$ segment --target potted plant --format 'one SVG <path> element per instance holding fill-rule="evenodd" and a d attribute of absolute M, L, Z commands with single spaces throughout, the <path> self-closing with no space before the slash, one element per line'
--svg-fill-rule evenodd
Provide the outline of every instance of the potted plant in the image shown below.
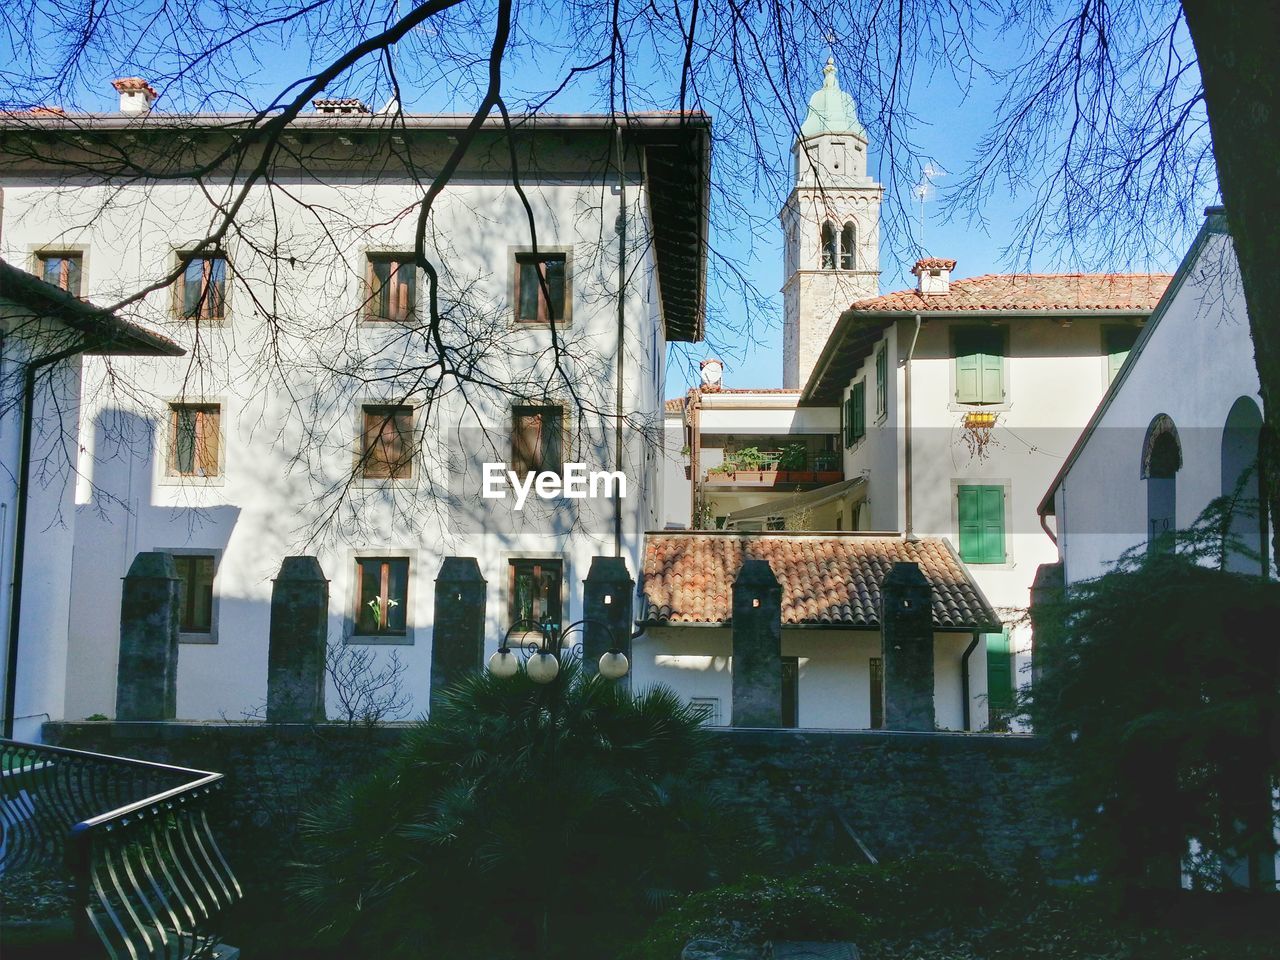
<path fill-rule="evenodd" d="M 808 482 L 812 479 L 811 472 L 807 469 L 808 463 L 807 447 L 801 442 L 795 442 L 786 446 L 780 453 L 778 461 L 779 474 L 778 479 L 782 482 Z"/>

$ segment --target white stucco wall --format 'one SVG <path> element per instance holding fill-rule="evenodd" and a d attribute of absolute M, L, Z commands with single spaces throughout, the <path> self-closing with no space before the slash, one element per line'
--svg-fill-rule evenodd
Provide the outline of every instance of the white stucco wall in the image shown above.
<path fill-rule="evenodd" d="M 1102 575 L 1123 552 L 1147 542 L 1147 481 L 1141 477 L 1143 443 L 1151 421 L 1162 412 L 1174 420 L 1182 451 L 1182 467 L 1176 474 L 1176 524 L 1181 528 L 1190 525 L 1210 500 L 1222 494 L 1222 434 L 1232 407 L 1242 396 L 1261 408 L 1259 385 L 1238 267 L 1227 233 L 1211 233 L 1185 266 L 1181 284 L 1140 343 L 1140 351 L 1122 373 L 1119 385 L 1056 492 L 1056 526 L 1068 584 Z"/>
<path fill-rule="evenodd" d="M 870 723 L 870 659 L 881 656 L 880 633 L 868 631 L 783 628 L 781 655 L 799 657 L 798 718 L 800 727 L 835 729 L 867 729 Z M 633 684 L 638 689 L 662 683 L 685 699 L 717 698 L 721 724 L 729 725 L 732 713 L 732 631 L 729 627 L 677 626 L 649 628 L 633 647 Z M 940 633 L 935 635 L 935 712 L 939 729 L 963 730 L 963 705 L 960 660 L 972 637 L 962 634 Z M 970 660 L 972 722 L 976 730 L 985 724 L 985 676 L 979 647 Z"/>
<path fill-rule="evenodd" d="M 73 474 L 76 456 L 81 359 L 77 356 L 40 371 L 32 414 L 32 450 L 17 666 L 18 683 L 14 704 L 14 738 L 39 742 L 42 722 L 63 715 L 75 519 Z M 60 324 L 32 320 L 29 312 L 0 299 L 0 328 L 6 332 L 3 368 L 0 372 L 0 557 L 0 634 L 6 651 L 9 643 L 17 517 L 17 494 L 22 422 L 21 398 L 26 360 L 39 358 L 66 345 Z M 7 682 L 7 659 L 0 655 L 0 691 Z"/>
<path fill-rule="evenodd" d="M 490 650 L 506 625 L 507 562 L 515 555 L 564 558 L 568 622 L 580 616 L 581 583 L 593 555 L 614 553 L 613 508 L 604 503 L 597 514 L 528 509 L 521 523 L 480 508 L 477 488 L 466 502 L 447 505 L 450 454 L 461 433 L 491 431 L 493 461 L 509 457 L 509 398 L 482 387 L 450 392 L 432 412 L 413 482 L 357 482 L 351 508 L 337 510 L 338 523 L 324 524 L 333 491 L 351 471 L 360 405 L 394 395 L 328 378 L 304 357 L 385 370 L 404 369 L 395 330 L 359 321 L 365 251 L 413 248 L 413 222 L 395 215 L 421 196 L 417 186 L 388 177 L 372 184 L 290 182 L 293 197 L 252 192 L 241 221 L 273 255 L 265 259 L 230 237 L 229 324 L 204 330 L 191 360 L 114 360 L 109 371 L 138 386 L 127 393 L 110 389 L 107 365 L 96 361 L 88 367 L 73 580 L 53 592 L 75 598 L 63 631 L 66 705 L 51 712 L 73 719 L 114 711 L 120 581 L 136 551 L 173 548 L 216 552 L 216 644 L 181 644 L 177 713 L 188 719 L 239 718 L 265 702 L 268 610 L 272 578 L 286 554 L 315 553 L 331 582 L 330 637 L 350 632 L 355 553 L 410 556 L 409 642 L 372 646 L 380 659 L 395 651 L 406 665 L 405 683 L 415 715 L 427 709 L 433 582 L 443 555 L 476 555 L 489 585 Z M 107 303 L 165 274 L 180 249 L 207 231 L 207 206 L 188 185 L 127 186 L 108 199 L 104 187 L 28 180 L 5 184 L 3 256 L 24 264 L 40 246 L 73 243 L 86 248 L 84 295 Z M 600 411 L 579 422 L 565 392 L 572 459 L 611 469 L 617 323 L 616 196 L 581 172 L 526 181 L 542 247 L 572 250 L 573 319 L 560 333 L 581 398 Z M 464 286 L 493 313 L 471 319 L 482 331 L 479 362 L 485 378 L 535 395 L 551 372 L 549 331 L 510 327 L 510 247 L 526 237 L 524 209 L 508 186 L 482 179 L 462 181 L 443 196 L 433 219 L 450 290 Z M 625 470 L 631 483 L 623 507 L 623 554 L 636 573 L 643 530 L 659 525 L 661 502 L 657 485 L 665 356 L 644 185 L 634 177 L 627 190 L 630 280 L 624 314 Z M 176 398 L 221 404 L 225 474 L 216 480 L 172 482 L 164 476 L 167 402 Z M 189 348 L 196 342 L 192 326 L 170 316 L 168 290 L 150 295 L 140 315 Z M 280 334 L 282 357 L 274 356 L 268 331 Z M 311 211 L 325 210 L 323 228 Z"/>

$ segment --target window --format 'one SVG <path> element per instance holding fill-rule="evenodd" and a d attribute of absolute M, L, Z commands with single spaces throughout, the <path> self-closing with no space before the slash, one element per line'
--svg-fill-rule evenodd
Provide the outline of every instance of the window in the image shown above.
<path fill-rule="evenodd" d="M 1006 559 L 1005 532 L 1005 491 L 1003 486 L 962 485 L 958 487 L 959 549 L 961 559 L 968 563 L 1004 563 Z"/>
<path fill-rule="evenodd" d="M 852 386 L 844 405 L 844 421 L 845 447 L 852 447 L 864 437 L 866 432 L 865 417 L 865 380 L 860 380 Z"/>
<path fill-rule="evenodd" d="M 781 727 L 786 728 L 798 728 L 798 697 L 799 659 L 795 657 L 781 657 L 782 678 L 781 695 Z"/>
<path fill-rule="evenodd" d="M 561 602 L 563 562 L 557 559 L 520 559 L 510 561 L 509 582 L 508 629 L 523 621 L 541 624 L 549 620 L 558 627 L 561 623 Z M 526 622 L 523 627 L 533 629 Z"/>
<path fill-rule="evenodd" d="M 1144 444 L 1142 472 L 1147 484 L 1147 525 L 1149 553 L 1172 552 L 1175 546 L 1176 518 L 1176 476 L 1182 465 L 1182 456 L 1178 432 L 1171 418 L 1164 414 L 1156 416 L 1149 426 Z"/>
<path fill-rule="evenodd" d="M 169 476 L 188 477 L 215 477 L 220 475 L 220 406 L 215 404 L 171 404 L 170 409 L 170 440 L 167 472 Z"/>
<path fill-rule="evenodd" d="M 786 526 L 785 518 L 780 516 L 768 517 L 764 528 L 768 531 L 786 531 Z"/>
<path fill-rule="evenodd" d="M 869 685 L 870 729 L 882 729 L 884 725 L 884 687 L 883 660 L 879 657 L 874 657 L 869 659 Z"/>
<path fill-rule="evenodd" d="M 173 557 L 179 579 L 179 633 L 207 635 L 212 633 L 213 584 L 215 569 L 215 556 L 207 554 L 178 554 Z"/>
<path fill-rule="evenodd" d="M 177 281 L 177 307 L 180 318 L 189 320 L 221 322 L 225 315 L 227 267 L 227 259 L 217 256 L 192 256 L 183 258 L 183 270 Z"/>
<path fill-rule="evenodd" d="M 835 269 L 837 262 L 837 244 L 835 227 L 830 223 L 824 223 L 821 229 L 821 261 L 822 269 Z"/>
<path fill-rule="evenodd" d="M 1107 326 L 1103 328 L 1104 346 L 1107 356 L 1107 379 L 1108 385 L 1114 380 L 1136 340 L 1139 333 L 1139 328 L 1131 326 Z"/>
<path fill-rule="evenodd" d="M 1001 403 L 1004 399 L 1003 369 L 1004 339 L 1002 330 L 990 328 L 957 329 L 954 335 L 956 400 L 960 403 L 989 404 Z"/>
<path fill-rule="evenodd" d="M 531 472 L 547 472 L 560 473 L 563 461 L 563 426 L 564 412 L 562 406 L 513 406 L 512 470 L 522 477 Z"/>
<path fill-rule="evenodd" d="M 877 417 L 885 416 L 887 409 L 888 377 L 887 354 L 887 344 L 882 342 L 877 348 L 875 361 L 876 373 L 876 411 Z"/>
<path fill-rule="evenodd" d="M 363 636 L 405 636 L 407 620 L 409 561 L 406 557 L 370 557 L 356 560 L 358 587 L 356 621 L 356 634 Z"/>
<path fill-rule="evenodd" d="M 989 722 L 990 729 L 1007 729 L 1010 714 L 1014 704 L 1014 674 L 1012 653 L 1007 630 L 1000 633 L 985 633 L 987 657 L 987 679 Z"/>
<path fill-rule="evenodd" d="M 42 253 L 37 256 L 40 275 L 44 281 L 77 297 L 81 296 L 82 264 L 82 254 L 75 252 L 59 252 L 55 253 Z"/>
<path fill-rule="evenodd" d="M 720 699 L 715 697 L 694 697 L 689 700 L 690 709 L 698 719 L 700 724 L 707 726 L 717 726 L 721 724 L 720 715 Z"/>
<path fill-rule="evenodd" d="M 366 319 L 404 322 L 413 316 L 416 299 L 416 277 L 417 273 L 412 254 L 379 254 L 369 256 L 366 276 L 368 299 L 366 303 Z"/>
<path fill-rule="evenodd" d="M 567 293 L 567 256 L 563 253 L 517 253 L 516 258 L 516 303 L 515 320 L 522 323 L 545 323 L 568 320 L 569 300 Z"/>
<path fill-rule="evenodd" d="M 841 254 L 840 266 L 842 270 L 854 270 L 856 262 L 855 253 L 855 227 L 853 223 L 846 223 L 843 228 L 841 234 L 840 254 Z"/>
<path fill-rule="evenodd" d="M 365 405 L 362 409 L 363 423 L 361 462 L 361 476 L 370 479 L 408 479 L 413 476 L 414 428 L 413 408 L 408 406 Z"/>
<path fill-rule="evenodd" d="M 839 173 L 845 164 L 846 152 L 846 143 L 843 141 L 832 141 L 830 145 L 832 149 L 830 161 L 833 172 Z"/>

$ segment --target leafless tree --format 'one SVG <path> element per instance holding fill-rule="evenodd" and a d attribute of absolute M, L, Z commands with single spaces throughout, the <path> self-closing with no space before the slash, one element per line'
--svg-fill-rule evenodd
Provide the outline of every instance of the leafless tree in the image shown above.
<path fill-rule="evenodd" d="M 325 669 L 336 695 L 336 720 L 351 726 L 373 726 L 383 722 L 402 720 L 407 716 L 412 701 L 402 686 L 406 666 L 394 650 L 381 664 L 370 647 L 331 642 L 326 649 Z"/>

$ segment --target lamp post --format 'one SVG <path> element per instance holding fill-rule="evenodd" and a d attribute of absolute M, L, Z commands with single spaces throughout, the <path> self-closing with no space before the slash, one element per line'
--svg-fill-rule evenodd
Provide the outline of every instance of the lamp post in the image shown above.
<path fill-rule="evenodd" d="M 604 630 L 609 639 L 609 648 L 599 659 L 599 672 L 605 679 L 616 680 L 626 675 L 630 666 L 627 656 L 618 648 L 615 636 L 609 625 L 600 621 L 583 619 L 570 624 L 562 630 L 559 624 L 548 618 L 540 622 L 526 619 L 515 622 L 504 636 L 499 649 L 488 659 L 488 671 L 497 678 L 513 677 L 519 670 L 519 657 L 511 650 L 511 638 L 518 632 L 525 636 L 516 645 L 526 650 L 525 670 L 530 679 L 539 684 L 547 684 L 553 681 L 560 671 L 562 659 L 569 656 L 581 658 L 583 650 L 582 641 L 565 646 L 564 639 L 575 631 L 581 633 L 584 626 L 589 623 Z M 535 630 L 541 639 L 533 639 L 526 635 Z"/>

